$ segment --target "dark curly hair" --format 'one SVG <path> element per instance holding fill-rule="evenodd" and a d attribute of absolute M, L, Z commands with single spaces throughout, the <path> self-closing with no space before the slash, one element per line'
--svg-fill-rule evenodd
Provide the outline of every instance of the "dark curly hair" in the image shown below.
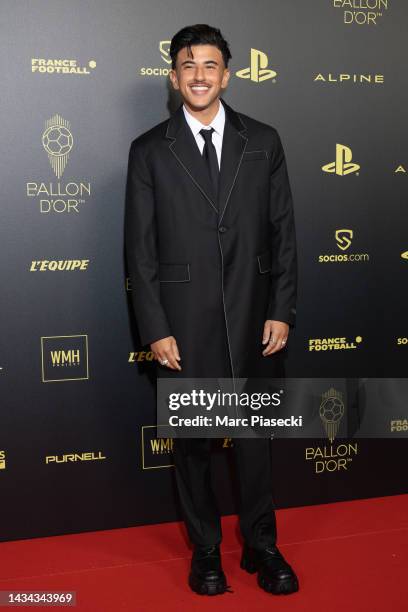
<path fill-rule="evenodd" d="M 176 60 L 178 52 L 185 47 L 187 47 L 189 55 L 192 56 L 191 45 L 207 44 L 216 46 L 221 51 L 226 68 L 231 57 L 231 55 L 228 43 L 222 35 L 220 29 L 212 27 L 206 24 L 194 24 L 196 25 L 187 26 L 183 28 L 174 35 L 171 41 L 170 50 L 170 55 L 172 62 L 172 68 L 175 69 L 176 65 Z"/>

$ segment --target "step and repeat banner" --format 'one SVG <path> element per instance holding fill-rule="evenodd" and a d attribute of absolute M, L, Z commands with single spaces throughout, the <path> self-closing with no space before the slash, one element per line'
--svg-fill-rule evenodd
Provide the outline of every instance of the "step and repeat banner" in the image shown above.
<path fill-rule="evenodd" d="M 149 347 L 141 345 L 132 311 L 132 292 L 124 255 L 124 215 L 126 172 L 130 143 L 135 137 L 169 116 L 180 103 L 168 83 L 170 38 L 185 25 L 204 22 L 220 28 L 232 48 L 231 79 L 223 98 L 236 110 L 277 127 L 285 149 L 294 200 L 299 254 L 299 291 L 297 327 L 289 336 L 287 376 L 326 379 L 313 407 L 322 427 L 318 438 L 273 440 L 274 492 L 277 508 L 406 492 L 406 469 L 408 328 L 407 323 L 408 233 L 407 84 L 404 59 L 408 6 L 403 0 L 261 0 L 253 4 L 240 0 L 190 2 L 186 0 L 3 0 L 0 7 L 1 133 L 1 193 L 0 442 L 1 540 L 6 540 L 152 523 L 180 519 L 172 462 L 172 438 L 159 438 L 156 431 L 155 368 Z M 214 439 L 214 484 L 223 513 L 236 512 L 236 484 L 233 460 L 233 438 Z M 355 432 L 375 404 L 375 435 L 345 438 L 336 436 L 340 418 Z"/>

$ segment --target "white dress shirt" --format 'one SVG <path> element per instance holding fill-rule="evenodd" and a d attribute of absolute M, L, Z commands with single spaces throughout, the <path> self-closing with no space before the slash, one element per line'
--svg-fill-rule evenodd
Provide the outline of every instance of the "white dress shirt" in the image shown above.
<path fill-rule="evenodd" d="M 183 103 L 183 109 L 186 120 L 195 138 L 201 154 L 202 154 L 205 142 L 203 136 L 199 133 L 201 129 L 209 129 L 213 126 L 214 130 L 212 134 L 212 141 L 215 147 L 218 160 L 219 169 L 221 164 L 222 141 L 225 122 L 225 111 L 222 103 L 219 100 L 219 108 L 217 113 L 212 121 L 209 125 L 203 125 L 200 121 L 190 114 L 185 105 Z"/>

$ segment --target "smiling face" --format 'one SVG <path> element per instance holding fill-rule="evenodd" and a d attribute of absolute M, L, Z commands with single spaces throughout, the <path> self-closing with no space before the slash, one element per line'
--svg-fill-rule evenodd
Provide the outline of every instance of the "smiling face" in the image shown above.
<path fill-rule="evenodd" d="M 176 70 L 170 69 L 170 78 L 175 89 L 179 91 L 187 107 L 196 112 L 209 110 L 218 104 L 217 100 L 222 89 L 226 88 L 230 75 L 229 69 L 225 67 L 221 51 L 215 45 L 191 45 L 192 57 L 189 56 L 187 47 L 182 48 L 177 55 Z"/>

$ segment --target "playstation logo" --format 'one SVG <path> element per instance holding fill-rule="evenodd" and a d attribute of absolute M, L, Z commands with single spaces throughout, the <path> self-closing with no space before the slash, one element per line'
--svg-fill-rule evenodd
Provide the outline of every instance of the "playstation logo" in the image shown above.
<path fill-rule="evenodd" d="M 356 172 L 360 169 L 359 165 L 351 162 L 352 158 L 352 152 L 350 148 L 344 145 L 336 144 L 336 157 L 335 161 L 322 166 L 322 170 L 329 173 L 334 173 L 340 176 L 346 175 L 350 173 Z"/>
<path fill-rule="evenodd" d="M 250 61 L 250 67 L 237 71 L 236 74 L 239 78 L 248 79 L 255 82 L 261 82 L 265 80 L 273 78 L 277 75 L 276 71 L 267 68 L 268 62 L 268 58 L 266 54 L 259 50 L 251 48 Z"/>

